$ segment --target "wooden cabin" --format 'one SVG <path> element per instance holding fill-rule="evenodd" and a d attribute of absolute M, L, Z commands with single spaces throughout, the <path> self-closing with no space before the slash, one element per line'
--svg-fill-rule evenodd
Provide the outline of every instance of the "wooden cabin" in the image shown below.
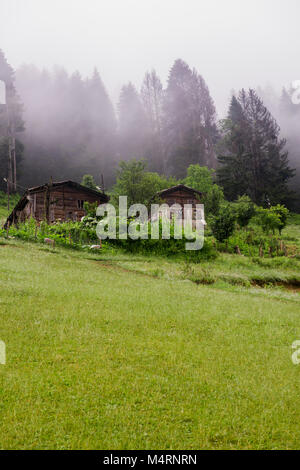
<path fill-rule="evenodd" d="M 193 208 L 196 208 L 196 204 L 200 204 L 203 199 L 203 194 L 195 189 L 189 187 L 182 184 L 177 185 L 161 191 L 156 194 L 156 195 L 162 202 L 167 204 L 170 206 L 174 204 L 179 204 L 183 208 L 185 204 L 192 204 Z"/>
<path fill-rule="evenodd" d="M 203 204 L 203 194 L 199 191 L 183 184 L 179 184 L 173 187 L 157 192 L 154 198 L 159 200 L 161 204 L 167 204 L 171 210 L 167 212 L 169 217 L 174 217 L 172 216 L 179 211 L 172 209 L 173 204 L 178 204 L 181 208 L 180 212 L 182 217 L 183 215 L 184 204 L 191 204 L 193 210 L 192 215 L 194 221 L 197 218 L 196 207 L 197 204 Z M 200 216 L 205 226 L 206 224 L 204 217 L 204 211 Z M 157 216 L 154 217 L 157 218 Z"/>
<path fill-rule="evenodd" d="M 27 190 L 18 202 L 6 222 L 5 227 L 20 222 L 22 222 L 31 217 L 35 219 L 39 222 L 45 219 L 49 224 L 58 221 L 68 221 L 66 220 L 79 221 L 85 215 L 84 206 L 84 202 L 102 204 L 107 203 L 110 199 L 104 192 L 100 192 L 86 187 L 72 181 L 63 181 L 59 182 L 55 182 L 31 188 Z"/>

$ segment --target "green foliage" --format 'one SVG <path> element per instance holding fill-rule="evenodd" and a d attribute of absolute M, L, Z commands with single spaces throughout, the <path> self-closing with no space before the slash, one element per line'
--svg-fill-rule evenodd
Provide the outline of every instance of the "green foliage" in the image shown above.
<path fill-rule="evenodd" d="M 218 241 L 222 242 L 227 239 L 228 239 L 230 235 L 234 232 L 235 224 L 235 216 L 234 212 L 232 208 L 229 204 L 224 204 L 221 208 L 219 214 L 214 217 L 211 222 L 211 229 L 213 234 Z"/>
<path fill-rule="evenodd" d="M 83 206 L 87 217 L 94 217 L 96 216 L 96 212 L 98 205 L 98 203 L 97 202 L 93 203 L 86 202 L 85 201 Z"/>
<path fill-rule="evenodd" d="M 120 248 L 129 253 L 137 253 L 149 255 L 156 255 L 186 259 L 192 262 L 199 262 L 203 260 L 212 260 L 218 257 L 218 253 L 211 240 L 205 240 L 202 250 L 187 251 L 185 248 L 185 243 L 191 241 L 184 238 L 181 240 L 177 240 L 172 237 L 168 240 L 164 240 L 160 238 L 157 240 L 150 239 L 146 240 L 141 239 L 137 240 L 126 239 L 128 240 L 110 240 L 109 243 Z"/>
<path fill-rule="evenodd" d="M 282 223 L 279 213 L 274 210 L 260 207 L 259 206 L 256 210 L 256 221 L 258 225 L 260 225 L 265 233 L 269 233 L 270 230 L 274 233 L 277 228 L 279 231 L 282 226 L 283 221 Z"/>
<path fill-rule="evenodd" d="M 142 160 L 138 161 L 134 159 L 128 162 L 121 161 L 118 168 L 117 173 L 117 179 L 116 183 L 113 188 L 112 193 L 111 202 L 117 205 L 119 196 L 127 196 L 128 205 L 131 205 L 135 203 L 142 203 L 143 191 L 143 182 L 146 169 L 146 161 Z"/>
<path fill-rule="evenodd" d="M 239 197 L 237 201 L 234 204 L 234 208 L 236 216 L 236 219 L 240 227 L 246 227 L 251 219 L 255 214 L 255 206 L 249 197 L 245 195 Z"/>
<path fill-rule="evenodd" d="M 213 185 L 204 196 L 203 200 L 205 212 L 207 214 L 217 215 L 219 212 L 222 205 L 224 201 L 224 196 L 222 188 L 216 184 L 213 184 Z"/>
<path fill-rule="evenodd" d="M 183 178 L 186 173 L 186 169 L 188 165 L 195 162 L 204 163 L 213 166 L 215 162 L 214 145 L 217 137 L 216 114 L 214 104 L 209 92 L 208 87 L 203 78 L 195 69 L 191 69 L 183 60 L 177 59 L 170 71 L 168 81 L 167 87 L 165 91 L 163 107 L 164 112 L 163 121 L 166 155 L 168 161 L 168 165 L 175 176 Z"/>
<path fill-rule="evenodd" d="M 11 226 L 9 230 L 9 236 L 28 241 L 44 242 L 44 238 L 49 238 L 55 241 L 55 244 L 62 246 L 70 247 L 79 249 L 91 243 L 96 244 L 99 242 L 93 224 L 92 226 L 86 225 L 80 222 L 66 222 L 48 225 L 44 220 L 39 224 L 33 219 L 29 219 L 29 220 L 17 226 Z M 5 237 L 7 232 L 3 229 L 0 229 L 0 236 Z"/>
<path fill-rule="evenodd" d="M 161 218 L 159 221 L 159 235 L 158 239 L 151 238 L 151 223 L 147 222 L 143 229 L 143 233 L 145 237 L 134 240 L 129 237 L 126 239 L 120 239 L 118 235 L 119 233 L 119 224 L 116 225 L 116 237 L 109 238 L 108 244 L 119 247 L 128 252 L 133 253 L 142 253 L 150 255 L 153 254 L 167 256 L 167 257 L 177 255 L 191 260 L 195 262 L 205 259 L 213 259 L 217 256 L 217 252 L 211 240 L 205 239 L 203 248 L 200 250 L 186 250 L 186 244 L 192 241 L 187 233 L 182 228 L 182 238 L 180 239 L 174 238 L 174 219 L 170 223 L 170 239 L 162 239 L 163 227 Z M 134 218 L 127 219 L 127 226 L 135 223 Z M 141 225 L 136 221 L 136 230 L 140 232 L 142 231 Z"/>
<path fill-rule="evenodd" d="M 176 180 L 173 178 L 167 178 L 159 175 L 159 174 L 146 171 L 147 163 L 145 160 L 136 160 L 134 159 L 127 162 L 121 160 L 117 173 L 117 181 L 113 188 L 112 193 L 111 201 L 117 208 L 118 204 L 118 200 L 119 196 L 127 196 L 127 200 L 128 206 L 137 203 L 144 204 L 148 206 L 155 193 L 161 190 L 166 189 L 176 184 Z"/>
<path fill-rule="evenodd" d="M 99 240 L 96 233 L 96 226 L 98 221 L 95 217 L 89 216 L 85 216 L 82 222 L 66 222 L 53 224 L 49 225 L 44 221 L 38 224 L 33 218 L 17 226 L 11 226 L 9 230 L 9 236 L 28 241 L 34 241 L 43 243 L 45 238 L 49 238 L 55 241 L 55 245 L 78 249 L 88 249 L 90 244 L 98 244 Z M 129 236 L 127 240 L 112 239 L 102 242 L 107 246 L 113 246 L 118 247 L 127 252 L 134 253 L 155 254 L 165 256 L 178 256 L 196 262 L 206 259 L 215 259 L 218 253 L 210 240 L 205 240 L 202 250 L 187 251 L 185 247 L 186 243 L 192 241 L 183 235 L 182 240 L 174 239 L 174 222 L 171 223 L 170 238 L 169 240 L 162 239 L 162 225 L 160 221 L 160 235 L 159 239 L 150 239 L 151 229 L 150 222 L 148 225 L 148 239 L 144 239 L 132 240 Z M 0 228 L 0 236 L 6 237 L 6 230 Z M 128 219 L 128 226 L 134 220 Z M 117 236 L 118 234 L 118 223 L 117 225 Z"/>
<path fill-rule="evenodd" d="M 285 148 L 286 141 L 280 137 L 280 128 L 255 91 L 250 89 L 248 92 L 241 90 L 237 98 L 233 95 L 227 118 L 222 123 L 222 138 L 218 145 L 218 158 L 220 165 L 218 172 L 218 181 L 224 189 L 225 196 L 231 201 L 244 194 L 248 194 L 255 203 L 261 205 L 266 205 L 269 200 L 272 204 L 281 203 L 290 198 L 291 192 L 288 187 L 288 183 L 295 173 L 289 166 L 288 154 Z"/>
<path fill-rule="evenodd" d="M 97 190 L 97 187 L 93 176 L 89 174 L 85 174 L 82 179 L 81 184 L 82 185 L 91 189 L 96 190 Z"/>
<path fill-rule="evenodd" d="M 276 214 L 279 218 L 280 222 L 278 226 L 279 233 L 281 234 L 281 231 L 286 227 L 289 214 L 289 211 L 285 206 L 278 204 L 276 206 L 272 206 L 270 209 L 272 212 Z"/>
<path fill-rule="evenodd" d="M 190 187 L 203 193 L 203 197 L 202 201 L 204 205 L 205 213 L 214 215 L 218 214 L 221 205 L 224 200 L 223 189 L 222 191 L 221 187 L 214 183 L 215 170 L 207 168 L 206 166 L 201 166 L 197 164 L 193 164 L 188 167 L 187 172 L 187 177 L 183 181 L 184 184 Z"/>
<path fill-rule="evenodd" d="M 261 252 L 262 256 L 267 257 L 271 257 L 276 256 L 280 257 L 284 255 L 284 253 L 280 248 L 280 244 L 281 240 L 276 237 L 272 235 L 269 235 L 259 230 L 257 226 L 247 231 L 235 231 L 228 239 L 226 243 L 226 247 L 219 246 L 219 251 L 225 251 L 229 253 L 236 254 L 236 247 L 238 247 L 242 255 L 252 257 L 259 257 Z"/>
<path fill-rule="evenodd" d="M 103 246 L 107 249 L 120 248 L 126 252 L 144 254 L 148 256 L 155 255 L 166 257 L 177 257 L 196 262 L 217 258 L 218 252 L 237 253 L 237 246 L 242 255 L 252 257 L 265 256 L 270 257 L 287 256 L 287 247 L 282 240 L 273 235 L 269 235 L 268 231 L 282 228 L 287 221 L 287 209 L 281 206 L 275 206 L 269 209 L 258 208 L 257 213 L 247 230 L 240 230 L 234 231 L 234 220 L 238 216 L 240 207 L 248 207 L 249 201 L 248 197 L 241 197 L 237 203 L 223 205 L 218 215 L 209 217 L 209 226 L 205 232 L 205 239 L 203 249 L 187 252 L 185 245 L 189 240 L 183 235 L 182 240 L 174 239 L 174 220 L 170 225 L 170 240 L 162 239 L 162 224 L 160 220 L 159 229 L 160 236 L 158 240 L 151 239 L 151 227 L 149 222 L 147 226 L 148 239 L 133 240 L 129 238 L 125 240 L 118 240 L 118 222 L 117 226 L 117 240 L 103 240 Z M 95 216 L 96 204 L 87 204 L 85 208 L 87 215 L 79 222 L 66 222 L 49 225 L 44 221 L 39 224 L 33 219 L 19 225 L 10 227 L 9 236 L 28 241 L 43 242 L 46 237 L 54 240 L 56 245 L 79 249 L 89 249 L 89 245 L 100 243 L 96 234 L 96 227 L 99 219 Z M 288 255 L 298 260 L 300 246 L 298 242 L 297 222 L 299 224 L 299 217 L 293 214 L 289 219 L 294 225 L 285 237 L 286 242 L 294 242 L 288 249 Z M 0 193 L 0 207 L 6 204 L 6 195 Z M 7 234 L 6 230 L 0 228 L 0 236 L 6 238 Z M 245 212 L 249 216 L 248 211 L 243 209 L 240 213 L 245 217 Z M 212 234 L 218 241 L 217 248 L 213 239 Z M 128 225 L 135 221 L 132 217 L 128 221 Z M 279 218 L 282 213 L 282 220 Z M 136 223 L 139 230 L 138 222 Z"/>
<path fill-rule="evenodd" d="M 201 166 L 197 164 L 191 164 L 187 169 L 187 175 L 183 182 L 186 185 L 205 194 L 209 192 L 209 190 L 213 187 L 214 183 L 214 178 L 215 170 L 209 168 L 205 166 Z"/>

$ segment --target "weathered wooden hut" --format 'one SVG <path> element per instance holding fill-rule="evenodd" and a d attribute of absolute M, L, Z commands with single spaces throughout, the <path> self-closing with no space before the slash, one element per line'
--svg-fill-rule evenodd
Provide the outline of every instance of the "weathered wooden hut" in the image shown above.
<path fill-rule="evenodd" d="M 85 215 L 84 206 L 84 202 L 92 203 L 103 204 L 109 201 L 109 197 L 104 192 L 100 192 L 86 187 L 72 181 L 62 181 L 42 185 L 28 189 L 23 195 L 7 219 L 5 226 L 11 225 L 25 220 L 32 217 L 38 221 L 46 220 L 49 224 L 58 220 L 63 221 L 71 220 L 78 221 Z"/>
<path fill-rule="evenodd" d="M 158 192 L 153 198 L 157 200 L 162 204 L 166 204 L 169 208 L 162 208 L 160 213 L 165 217 L 172 218 L 177 215 L 177 216 L 184 217 L 185 216 L 184 207 L 186 205 L 192 205 L 192 214 L 193 223 L 200 219 L 205 226 L 206 224 L 204 217 L 204 210 L 196 211 L 197 207 L 196 206 L 203 203 L 203 194 L 195 189 L 189 187 L 182 184 L 180 184 Z M 156 220 L 160 215 L 155 213 L 154 215 L 151 215 L 151 220 Z"/>
<path fill-rule="evenodd" d="M 159 199 L 170 206 L 174 204 L 179 204 L 182 208 L 186 204 L 192 204 L 193 208 L 195 208 L 196 204 L 200 204 L 203 199 L 203 194 L 195 189 L 189 187 L 182 184 L 177 185 L 161 191 L 156 194 Z"/>

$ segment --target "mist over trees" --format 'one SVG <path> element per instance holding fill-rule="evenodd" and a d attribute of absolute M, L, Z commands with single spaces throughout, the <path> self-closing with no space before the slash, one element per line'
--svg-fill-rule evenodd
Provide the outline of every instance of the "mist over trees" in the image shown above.
<path fill-rule="evenodd" d="M 41 71 L 33 66 L 23 66 L 16 73 L 16 83 L 24 105 L 24 116 L 26 123 L 26 131 L 23 138 L 25 148 L 25 159 L 22 171 L 22 185 L 30 186 L 48 181 L 51 175 L 54 180 L 73 179 L 80 182 L 83 174 L 88 173 L 93 174 L 99 182 L 101 173 L 107 175 L 108 180 L 113 178 L 113 167 L 117 149 L 116 142 L 116 135 L 117 123 L 113 107 L 96 68 L 91 78 L 84 80 L 77 71 L 69 77 L 64 69 L 58 67 L 52 72 L 45 70 Z"/>
<path fill-rule="evenodd" d="M 176 60 L 170 71 L 166 89 L 164 91 L 161 79 L 154 70 L 146 72 L 139 92 L 130 81 L 122 87 L 116 109 L 112 103 L 96 68 L 91 77 L 83 79 L 77 71 L 70 76 L 63 68 L 56 67 L 52 71 L 40 70 L 33 65 L 24 65 L 16 71 L 16 82 L 18 91 L 24 104 L 24 117 L 26 124 L 26 131 L 22 139 L 25 147 L 25 153 L 21 181 L 24 186 L 31 186 L 49 180 L 50 176 L 54 179 L 74 179 L 79 181 L 84 173 L 92 174 L 98 184 L 103 173 L 106 188 L 113 185 L 117 163 L 122 160 L 139 159 L 143 158 L 147 160 L 149 170 L 184 178 L 188 164 L 194 163 L 216 167 L 216 159 L 214 147 L 218 136 L 215 107 L 207 86 L 201 75 L 181 60 Z"/>
<path fill-rule="evenodd" d="M 170 72 L 164 102 L 164 113 L 165 121 L 164 126 L 166 150 L 170 167 L 173 174 L 181 177 L 185 176 L 187 166 L 197 163 L 211 167 L 216 167 L 216 160 L 214 148 L 218 136 L 216 122 L 216 114 L 215 107 L 207 86 L 203 78 L 195 69 L 192 70 L 183 60 L 176 60 Z"/>
<path fill-rule="evenodd" d="M 118 106 L 119 116 L 119 155 L 122 160 L 127 160 L 131 158 L 140 158 L 144 156 L 147 133 L 146 124 L 146 118 L 140 97 L 136 89 L 131 82 L 121 88 Z"/>
<path fill-rule="evenodd" d="M 297 199 L 292 206 L 299 211 L 300 203 L 300 129 L 300 89 L 291 87 L 287 88 L 283 88 L 281 94 L 276 93 L 271 86 L 264 88 L 258 88 L 257 92 L 267 106 L 275 117 L 280 125 L 281 135 L 286 138 L 286 148 L 288 152 L 288 156 L 291 167 L 297 169 L 294 177 L 290 183 L 290 187 L 297 192 Z"/>
<path fill-rule="evenodd" d="M 150 71 L 145 74 L 141 89 L 141 97 L 146 118 L 147 132 L 147 139 L 146 158 L 148 158 L 150 168 L 160 173 L 166 173 L 166 165 L 165 142 L 163 136 L 163 129 L 164 121 L 163 108 L 164 92 L 162 83 L 155 70 Z"/>
<path fill-rule="evenodd" d="M 0 104 L 0 189 L 4 189 L 17 190 L 16 183 L 20 173 L 20 164 L 22 160 L 24 147 L 22 143 L 15 137 L 24 130 L 24 122 L 22 118 L 22 114 L 23 108 L 14 84 L 15 78 L 15 74 L 13 69 L 8 62 L 3 52 L 0 49 L 0 78 L 1 82 L 4 86 L 5 93 L 5 103 Z"/>
<path fill-rule="evenodd" d="M 231 102 L 227 118 L 222 123 L 222 138 L 219 144 L 220 152 L 218 159 L 220 163 L 218 170 L 218 181 L 224 189 L 225 196 L 230 200 L 234 200 L 243 195 L 248 195 L 257 205 L 264 205 L 282 203 L 288 204 L 291 198 L 288 182 L 294 176 L 294 172 L 288 165 L 288 153 L 285 149 L 286 141 L 280 137 L 280 128 L 255 91 L 251 89 L 247 92 L 242 89 L 237 97 L 233 96 Z"/>
<path fill-rule="evenodd" d="M 300 182 L 300 135 L 299 130 L 300 104 L 294 104 L 293 96 L 296 90 L 284 90 L 279 97 L 271 88 L 243 91 L 233 96 L 226 119 L 218 122 L 215 106 L 204 78 L 181 59 L 177 59 L 171 67 L 165 88 L 155 69 L 145 73 L 140 90 L 130 82 L 123 85 L 117 102 L 114 107 L 99 72 L 96 68 L 90 77 L 83 78 L 78 71 L 70 75 L 61 67 L 56 67 L 52 70 L 41 70 L 33 65 L 24 65 L 15 72 L 16 88 L 23 104 L 23 110 L 18 102 L 18 119 L 22 124 L 22 111 L 26 128 L 16 146 L 19 183 L 26 188 L 51 180 L 69 179 L 81 182 L 83 175 L 90 175 L 101 188 L 107 190 L 115 185 L 119 162 L 132 162 L 142 160 L 147 167 L 149 181 L 160 188 L 161 182 L 155 183 L 154 171 L 163 176 L 164 183 L 169 185 L 176 180 L 185 181 L 188 167 L 198 170 L 199 166 L 217 170 L 218 182 L 222 187 L 227 198 L 233 200 L 245 194 L 258 204 L 277 203 L 291 204 L 290 186 L 297 190 Z M 7 143 L 4 137 L 1 141 L 0 152 L 1 189 L 6 188 L 3 179 L 7 174 Z M 223 196 L 223 192 L 214 185 L 211 198 L 219 201 Z M 299 170 L 293 179 L 293 167 Z M 0 113 L 0 134 L 3 120 Z"/>

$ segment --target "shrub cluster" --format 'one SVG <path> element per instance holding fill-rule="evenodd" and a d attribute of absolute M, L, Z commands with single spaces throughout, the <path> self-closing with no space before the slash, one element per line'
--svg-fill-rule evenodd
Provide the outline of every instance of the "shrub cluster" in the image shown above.
<path fill-rule="evenodd" d="M 81 222 L 71 222 L 57 223 L 49 225 L 45 222 L 37 224 L 35 220 L 31 219 L 21 224 L 17 227 L 12 225 L 9 230 L 9 235 L 18 238 L 29 241 L 43 242 L 45 238 L 50 238 L 55 241 L 55 244 L 79 249 L 89 248 L 89 244 L 98 244 L 99 240 L 96 233 L 97 220 L 90 216 L 85 216 Z M 171 231 L 169 240 L 162 239 L 161 235 L 158 240 L 150 238 L 150 224 L 148 224 L 149 235 L 149 239 L 143 239 L 133 240 L 128 237 L 126 241 L 118 238 L 104 241 L 103 246 L 110 247 L 117 247 L 131 253 L 136 253 L 153 254 L 167 256 L 182 256 L 196 262 L 203 260 L 214 259 L 217 255 L 217 251 L 211 240 L 205 240 L 202 250 L 186 251 L 184 243 L 192 241 L 184 237 L 181 239 L 174 239 L 174 227 L 171 223 Z M 6 230 L 0 229 L 0 236 L 7 236 Z M 160 223 L 160 235 L 162 232 L 162 227 Z"/>

